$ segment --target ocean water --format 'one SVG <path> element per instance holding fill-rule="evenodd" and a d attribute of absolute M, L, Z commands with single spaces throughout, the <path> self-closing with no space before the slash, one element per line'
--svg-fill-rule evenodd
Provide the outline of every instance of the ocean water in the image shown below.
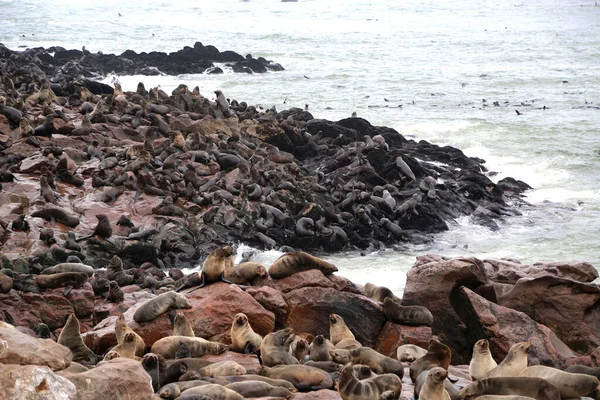
<path fill-rule="evenodd" d="M 287 71 L 257 75 L 230 74 L 144 77 L 108 76 L 106 83 L 118 79 L 125 90 L 134 90 L 138 81 L 169 91 L 180 83 L 197 86 L 207 98 L 218 88 L 228 97 L 267 107 L 308 106 L 315 117 L 336 120 L 355 112 L 376 125 L 391 126 L 409 138 L 458 147 L 468 155 L 486 159 L 492 181 L 508 176 L 525 181 L 534 188 L 526 194 L 530 207 L 523 208 L 521 216 L 504 219 L 498 232 L 473 224 L 467 216 L 450 223 L 451 230 L 440 234 L 427 246 L 400 244 L 396 248 L 363 256 L 356 252 L 328 256 L 344 275 L 359 283 L 372 282 L 402 292 L 407 272 L 418 254 L 468 255 L 483 258 L 511 257 L 530 263 L 541 261 L 585 260 L 600 268 L 600 93 L 600 6 L 589 0 L 511 0 L 496 2 L 477 0 L 414 0 L 392 1 L 354 0 L 300 0 L 292 4 L 273 0 L 182 0 L 178 1 L 0 0 L 0 41 L 10 48 L 60 45 L 64 47 L 119 53 L 127 49 L 139 51 L 174 51 L 198 41 L 226 50 L 263 57 L 281 63 Z M 279 255 L 275 252 L 259 253 L 258 258 L 268 264 Z"/>

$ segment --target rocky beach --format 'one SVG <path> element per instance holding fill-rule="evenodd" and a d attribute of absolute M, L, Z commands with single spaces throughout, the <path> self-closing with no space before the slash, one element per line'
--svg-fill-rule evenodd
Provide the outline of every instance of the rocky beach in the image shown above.
<path fill-rule="evenodd" d="M 449 258 L 438 255 L 419 256 L 408 274 L 405 292 L 392 301 L 398 307 L 426 307 L 434 322 L 426 324 L 398 316 L 384 296 L 326 270 L 320 258 L 297 258 L 283 275 L 275 275 L 273 266 L 248 266 L 253 254 L 245 254 L 243 263 L 234 268 L 231 253 L 219 282 L 183 277 L 182 269 L 195 268 L 220 249 L 242 243 L 295 255 L 302 251 L 318 256 L 336 251 L 380 249 L 400 243 L 427 243 L 451 221 L 464 216 L 494 232 L 503 218 L 520 214 L 528 184 L 514 178 L 491 182 L 483 159 L 466 156 L 460 149 L 409 139 L 393 129 L 353 116 L 336 121 L 320 119 L 305 106 L 282 109 L 256 107 L 247 99 L 230 99 L 218 89 L 214 94 L 182 85 L 169 93 L 139 84 L 135 93 L 95 81 L 108 73 L 141 74 L 218 73 L 223 64 L 242 74 L 284 70 L 276 61 L 242 55 L 198 43 L 176 52 L 109 55 L 56 47 L 12 51 L 0 44 L 0 262 L 0 393 L 6 398 L 69 398 L 96 399 L 169 397 L 159 391 L 191 371 L 184 379 L 220 385 L 216 392 L 196 393 L 213 399 L 237 396 L 219 388 L 230 382 L 207 367 L 222 361 L 237 362 L 237 376 L 273 373 L 262 348 L 240 353 L 230 349 L 235 314 L 243 313 L 254 332 L 263 337 L 290 328 L 293 342 L 314 346 L 319 334 L 329 338 L 334 352 L 331 315 L 341 316 L 356 342 L 353 348 L 372 348 L 383 358 L 405 363 L 395 373 L 403 382 L 391 386 L 392 398 L 412 398 L 414 390 L 407 360 L 398 360 L 397 347 L 408 344 L 426 348 L 437 340 L 451 349 L 451 366 L 445 365 L 457 393 L 449 393 L 454 400 L 471 379 L 468 367 L 476 341 L 487 338 L 492 356 L 500 363 L 514 343 L 529 342 L 528 364 L 564 369 L 576 365 L 600 367 L 600 293 L 597 270 L 587 262 L 560 262 L 525 265 L 514 259 Z M 309 353 L 289 355 L 308 369 L 298 377 L 290 378 L 293 398 L 349 398 L 338 379 L 352 373 L 344 361 L 315 359 Z M 159 371 L 175 356 L 155 344 L 173 335 L 173 313 L 184 316 L 190 323 L 192 336 L 213 346 L 179 362 L 180 373 L 157 379 L 150 364 L 156 357 Z M 176 291 L 186 298 L 190 307 L 167 307 L 148 321 L 136 321 L 135 314 L 148 301 Z M 143 340 L 142 352 L 131 354 L 110 349 L 124 343 L 116 324 L 122 314 L 128 328 Z M 75 334 L 59 343 L 66 321 L 78 321 Z M 324 378 L 317 383 L 309 382 L 312 373 Z M 287 397 L 239 393 L 245 397 Z"/>

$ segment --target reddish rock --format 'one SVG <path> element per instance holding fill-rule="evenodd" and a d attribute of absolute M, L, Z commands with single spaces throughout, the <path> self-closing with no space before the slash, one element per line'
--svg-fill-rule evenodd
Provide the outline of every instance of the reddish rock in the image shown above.
<path fill-rule="evenodd" d="M 8 345 L 6 351 L 1 357 L 1 363 L 6 364 L 10 364 L 27 365 L 31 364 L 50 367 L 53 370 L 62 370 L 70 365 L 72 358 L 71 352 L 68 348 L 58 344 L 50 339 L 38 339 L 21 332 L 11 325 L 0 322 L 0 340 L 6 341 Z"/>
<path fill-rule="evenodd" d="M 334 283 L 329 280 L 320 270 L 311 270 L 295 273 L 288 277 L 281 279 L 271 279 L 268 283 L 281 292 L 286 293 L 290 292 L 290 291 L 306 287 L 316 287 L 331 288 L 335 287 Z"/>
<path fill-rule="evenodd" d="M 81 400 L 138 399 L 151 399 L 154 393 L 152 386 L 150 377 L 143 368 L 140 362 L 126 358 L 117 358 L 112 360 L 99 363 L 96 367 L 85 372 L 77 373 L 72 373 L 66 372 L 61 374 L 66 378 L 72 382 L 77 388 L 77 399 Z"/>
<path fill-rule="evenodd" d="M 366 296 L 366 294 L 363 287 L 354 283 L 348 279 L 339 275 L 332 274 L 325 277 L 333 283 L 335 288 L 340 291 L 353 293 L 361 295 Z"/>
<path fill-rule="evenodd" d="M 54 118 L 53 123 L 54 128 L 56 133 L 59 134 L 67 134 L 74 130 L 75 128 L 73 124 L 74 123 L 64 121 L 60 118 Z"/>
<path fill-rule="evenodd" d="M 94 300 L 95 298 L 92 286 L 88 281 L 80 288 L 71 290 L 69 294 L 66 298 L 72 306 L 75 313 L 78 318 L 85 318 L 94 312 Z M 55 289 L 44 291 L 44 294 L 49 293 L 58 296 L 63 296 L 64 288 Z"/>
<path fill-rule="evenodd" d="M 463 258 L 449 259 L 435 255 L 427 255 L 419 257 L 408 273 L 402 302 L 403 306 L 414 305 L 424 306 L 429 309 L 434 317 L 432 329 L 435 334 L 440 336 L 441 341 L 452 349 L 452 364 L 466 364 L 470 362 L 472 343 L 468 341 L 466 337 L 465 326 L 455 312 L 462 307 L 459 298 L 454 295 L 461 286 L 475 289 L 487 282 L 483 263 L 479 260 L 474 258 Z"/>
<path fill-rule="evenodd" d="M 573 280 L 560 278 L 550 275 L 544 275 L 536 278 L 524 278 L 517 281 L 512 290 L 499 299 L 498 304 L 524 313 L 537 322 L 548 327 L 563 341 L 572 349 L 584 354 L 600 346 L 600 288 L 595 284 L 577 282 Z"/>
<path fill-rule="evenodd" d="M 598 271 L 590 264 L 586 262 L 575 261 L 544 263 L 536 263 L 531 266 L 521 264 L 511 260 L 495 260 L 484 260 L 484 263 L 488 279 L 497 282 L 514 284 L 520 279 L 526 277 L 536 277 L 550 275 L 561 278 L 570 279 L 581 282 L 591 282 L 598 278 Z"/>
<path fill-rule="evenodd" d="M 573 365 L 583 365 L 595 368 L 596 367 L 600 367 L 600 347 L 598 347 L 588 355 L 570 358 L 566 361 L 566 367 Z"/>
<path fill-rule="evenodd" d="M 483 337 L 490 342 L 490 349 L 495 359 L 502 360 L 506 355 L 513 344 L 523 341 L 531 341 L 531 347 L 528 354 L 528 358 L 531 365 L 547 365 L 559 368 L 563 367 L 567 358 L 576 356 L 549 328 L 534 321 L 525 314 L 490 302 L 467 288 L 462 287 L 459 295 L 463 300 L 463 307 L 461 311 L 461 317 L 468 328 L 466 335 L 472 344 Z"/>
<path fill-rule="evenodd" d="M 259 374 L 261 368 L 257 356 L 252 354 L 243 354 L 230 351 L 217 355 L 207 355 L 200 357 L 200 359 L 208 361 L 212 363 L 222 361 L 233 361 L 246 368 L 248 374 Z"/>
<path fill-rule="evenodd" d="M 25 173 L 41 172 L 42 168 L 46 168 L 52 171 L 58 163 L 58 160 L 51 156 L 52 159 L 49 158 L 40 153 L 36 154 L 23 160 L 22 161 L 19 167 L 20 172 Z"/>
<path fill-rule="evenodd" d="M 273 312 L 275 316 L 275 323 L 276 327 L 283 327 L 288 315 L 288 306 L 284 299 L 282 294 L 277 290 L 268 286 L 262 286 L 260 287 L 250 287 L 244 290 L 267 310 Z"/>
<path fill-rule="evenodd" d="M 76 398 L 77 394 L 77 390 L 74 384 L 65 378 L 60 376 L 47 367 L 35 365 L 27 365 L 23 366 L 11 364 L 5 365 L 0 362 L 0 398 L 5 399 L 69 399 Z"/>
<path fill-rule="evenodd" d="M 192 305 L 192 309 L 180 309 L 176 311 L 184 314 L 190 322 L 197 337 L 229 343 L 231 323 L 235 314 L 242 312 L 246 314 L 255 332 L 263 336 L 273 331 L 275 320 L 274 314 L 266 310 L 255 300 L 236 285 L 219 282 L 206 286 L 186 296 Z M 133 314 L 145 302 L 140 299 L 154 296 L 149 293 L 143 291 L 130 294 L 138 302 L 124 313 L 125 318 L 130 327 L 144 339 L 146 346 L 150 346 L 159 339 L 171 335 L 173 329 L 166 313 L 160 315 L 152 321 L 139 324 L 133 321 Z M 82 335 L 87 346 L 95 352 L 101 354 L 116 343 L 114 328 L 116 317 L 108 317 L 95 327 L 93 331 Z"/>
<path fill-rule="evenodd" d="M 315 391 L 307 392 L 303 392 L 295 393 L 294 400 L 341 400 L 341 397 L 337 391 L 333 390 L 325 389 Z"/>
<path fill-rule="evenodd" d="M 0 114 L 0 134 L 7 135 L 9 135 L 12 130 L 11 128 L 8 120 L 7 117 L 2 114 Z"/>
<path fill-rule="evenodd" d="M 13 286 L 13 279 L 6 275 L 2 273 L 0 273 L 0 294 L 4 294 L 9 293 Z"/>
<path fill-rule="evenodd" d="M 368 297 L 346 292 L 340 292 L 332 288 L 308 287 L 295 290 L 285 294 L 284 298 L 289 307 L 288 319 L 285 325 L 292 328 L 298 333 L 306 332 L 316 335 L 321 334 L 329 338 L 329 315 L 333 313 L 340 315 L 344 320 L 359 342 L 365 346 L 374 347 L 376 339 L 385 322 L 385 317 L 382 306 Z"/>
<path fill-rule="evenodd" d="M 169 124 L 173 130 L 184 132 L 188 126 L 192 124 L 194 122 L 188 114 L 182 114 L 177 116 L 173 116 L 169 118 Z"/>
<path fill-rule="evenodd" d="M 403 344 L 413 344 L 424 348 L 428 348 L 432 333 L 431 327 L 425 326 L 407 326 L 395 324 L 390 321 L 386 322 L 378 336 L 376 344 L 374 349 L 379 352 L 389 357 L 396 358 L 396 349 Z"/>
<path fill-rule="evenodd" d="M 4 316 L 0 312 L 0 318 L 16 326 L 35 326 L 41 321 L 48 325 L 51 330 L 53 330 L 63 326 L 68 315 L 74 312 L 73 305 L 62 294 L 55 294 L 51 291 L 45 291 L 40 294 L 12 290 L 6 294 L 0 294 L 0 302 Z"/>

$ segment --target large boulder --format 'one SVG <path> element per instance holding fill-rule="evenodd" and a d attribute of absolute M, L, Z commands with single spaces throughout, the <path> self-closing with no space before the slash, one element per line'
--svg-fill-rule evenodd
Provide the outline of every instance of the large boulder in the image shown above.
<path fill-rule="evenodd" d="M 275 317 L 273 313 L 267 310 L 250 295 L 244 292 L 239 286 L 222 282 L 218 282 L 189 293 L 192 289 L 183 292 L 188 298 L 192 306 L 192 309 L 180 309 L 176 312 L 184 314 L 190 322 L 197 337 L 229 343 L 231 324 L 235 315 L 241 312 L 246 314 L 251 325 L 256 333 L 264 336 L 274 330 L 275 322 Z M 130 327 L 144 339 L 146 346 L 150 346 L 158 340 L 172 334 L 172 327 L 166 312 L 160 315 L 150 322 L 137 323 L 133 319 L 134 312 L 144 304 L 145 300 L 139 302 L 130 308 L 123 314 Z M 91 331 L 83 335 L 84 341 L 88 347 L 98 354 L 102 354 L 110 347 L 116 344 L 116 339 L 114 328 L 116 316 L 106 318 Z"/>
<path fill-rule="evenodd" d="M 560 368 L 564 366 L 567 359 L 577 355 L 547 327 L 537 323 L 525 314 L 493 303 L 478 295 L 466 287 L 461 287 L 458 294 L 462 299 L 463 306 L 460 311 L 461 317 L 467 328 L 466 337 L 472 345 L 479 339 L 488 339 L 491 351 L 495 359 L 502 360 L 507 354 L 513 344 L 524 341 L 528 341 L 532 344 L 528 354 L 529 363 L 533 365 L 545 365 Z"/>
<path fill-rule="evenodd" d="M 590 264 L 586 262 L 575 261 L 542 263 L 536 263 L 530 266 L 521 264 L 518 261 L 505 259 L 487 259 L 483 261 L 488 279 L 495 282 L 504 283 L 515 284 L 519 279 L 527 277 L 536 277 L 549 275 L 581 282 L 591 282 L 598 278 L 598 271 Z"/>
<path fill-rule="evenodd" d="M 572 349 L 585 354 L 600 346 L 600 289 L 597 284 L 579 282 L 550 275 L 543 275 L 535 278 L 523 278 L 517 281 L 512 290 L 498 299 L 498 304 L 524 313 L 537 322 L 549 327 L 552 331 Z"/>
<path fill-rule="evenodd" d="M 48 325 L 51 330 L 59 328 L 63 326 L 69 314 L 74 313 L 74 308 L 72 303 L 60 293 L 61 289 L 46 291 L 39 294 L 28 292 L 17 291 L 13 289 L 8 294 L 0 294 L 0 304 L 2 304 L 2 310 L 0 310 L 0 320 L 4 320 L 16 326 L 36 326 L 40 321 Z"/>
<path fill-rule="evenodd" d="M 126 358 L 117 358 L 112 360 L 99 363 L 96 367 L 85 372 L 79 373 L 64 372 L 62 375 L 73 383 L 77 389 L 77 398 L 80 400 L 127 399 L 151 399 L 154 393 L 152 386 L 150 377 L 143 368 L 140 362 Z"/>
<path fill-rule="evenodd" d="M 385 322 L 385 317 L 382 307 L 376 302 L 368 297 L 347 292 L 340 292 L 332 288 L 314 287 L 307 287 L 294 290 L 284 294 L 284 298 L 289 307 L 289 313 L 285 326 L 293 328 L 297 334 L 306 332 L 315 335 L 321 334 L 329 338 L 329 315 L 333 313 L 341 316 L 358 341 L 365 346 L 374 347 L 376 339 Z"/>
<path fill-rule="evenodd" d="M 0 362 L 0 398 L 5 399 L 28 399 L 51 400 L 74 399 L 77 395 L 77 389 L 73 383 L 55 373 L 49 368 L 45 366 L 33 365 L 23 365 L 25 366 L 10 364 L 6 365 Z"/>
<path fill-rule="evenodd" d="M 462 258 L 450 259 L 434 255 L 420 256 L 408 273 L 402 302 L 403 306 L 416 305 L 427 307 L 435 318 L 432 327 L 434 334 L 438 335 L 444 344 L 448 345 L 452 351 L 452 364 L 469 364 L 472 345 L 466 338 L 466 328 L 455 311 L 456 307 L 461 308 L 460 299 L 457 295 L 459 287 L 463 286 L 473 289 L 480 287 L 487 281 L 483 264 L 480 260 L 473 258 Z"/>
<path fill-rule="evenodd" d="M 8 346 L 5 353 L 0 358 L 0 363 L 6 364 L 31 365 L 47 366 L 53 370 L 61 370 L 66 368 L 71 364 L 72 356 L 71 352 L 68 348 L 57 343 L 50 339 L 37 339 L 21 332 L 11 325 L 0 322 L 0 340 L 5 340 Z"/>
<path fill-rule="evenodd" d="M 432 333 L 431 327 L 427 326 L 407 326 L 395 324 L 387 321 L 378 336 L 374 349 L 382 354 L 396 359 L 396 351 L 399 346 L 406 344 L 412 344 L 424 348 L 428 348 Z"/>

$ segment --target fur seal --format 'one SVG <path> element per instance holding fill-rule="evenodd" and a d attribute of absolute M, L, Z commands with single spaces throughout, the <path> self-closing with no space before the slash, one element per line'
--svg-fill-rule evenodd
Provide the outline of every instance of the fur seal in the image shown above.
<path fill-rule="evenodd" d="M 81 272 L 63 272 L 47 275 L 37 275 L 35 279 L 36 282 L 39 287 L 45 289 L 51 289 L 61 287 L 65 287 L 65 297 L 69 293 L 71 289 L 80 287 L 87 281 L 88 277 L 87 273 Z"/>
<path fill-rule="evenodd" d="M 180 360 L 176 360 L 175 362 L 168 364 L 163 375 L 160 378 L 160 386 L 166 384 L 179 381 L 180 377 L 189 372 L 189 368 L 186 362 Z"/>
<path fill-rule="evenodd" d="M 147 301 L 140 307 L 136 310 L 133 316 L 134 321 L 139 323 L 151 321 L 161 314 L 166 312 L 171 308 L 190 308 L 192 307 L 188 299 L 184 295 L 170 290 L 169 292 L 163 293 L 154 298 Z"/>
<path fill-rule="evenodd" d="M 462 389 L 459 394 L 459 399 L 464 400 L 477 398 L 483 395 L 514 395 L 530 397 L 539 400 L 560 400 L 560 392 L 554 385 L 542 378 L 520 377 L 502 377 L 500 378 L 488 378 L 473 382 Z"/>
<path fill-rule="evenodd" d="M 583 374 L 594 376 L 599 379 L 600 379 L 600 367 L 594 367 L 596 368 L 589 367 L 582 365 L 570 365 L 566 370 L 566 372 L 576 373 Z"/>
<path fill-rule="evenodd" d="M 177 313 L 175 317 L 174 322 L 172 336 L 180 336 L 195 337 L 193 329 L 189 321 L 184 314 Z"/>
<path fill-rule="evenodd" d="M 90 235 L 77 239 L 77 242 L 85 240 L 90 238 L 95 235 L 100 237 L 106 240 L 112 236 L 112 227 L 110 226 L 110 222 L 108 218 L 105 214 L 97 214 L 96 217 L 99 220 L 93 231 Z"/>
<path fill-rule="evenodd" d="M 442 343 L 435 335 L 430 341 L 428 350 L 426 355 L 414 361 L 410 367 L 410 379 L 414 382 L 420 373 L 435 367 L 440 367 L 447 370 L 450 364 L 451 358 L 451 351 L 449 347 Z"/>
<path fill-rule="evenodd" d="M 347 326 L 343 318 L 336 314 L 330 314 L 329 318 L 330 326 L 330 341 L 335 345 L 339 342 L 344 339 L 351 339 L 356 340 L 354 335 Z"/>
<path fill-rule="evenodd" d="M 310 361 L 330 361 L 331 357 L 329 353 L 329 348 L 327 344 L 326 339 L 321 335 L 317 335 L 312 342 L 310 346 Z"/>
<path fill-rule="evenodd" d="M 414 393 L 415 399 L 418 399 L 420 392 L 426 381 L 430 370 L 425 370 L 419 374 L 414 384 Z M 454 400 L 458 399 L 459 391 L 452 383 L 447 377 L 443 382 L 443 387 L 450 397 L 450 399 Z M 434 368 L 439 368 L 438 366 Z"/>
<path fill-rule="evenodd" d="M 135 337 L 136 344 L 136 348 L 135 352 L 136 356 L 141 357 L 144 353 L 145 347 L 145 343 L 142 337 L 132 330 L 128 325 L 123 314 L 120 314 L 117 318 L 115 322 L 115 333 L 118 345 L 122 343 L 126 333 L 133 333 Z"/>
<path fill-rule="evenodd" d="M 239 285 L 246 284 L 250 284 L 256 278 L 261 277 L 265 277 L 267 274 L 266 268 L 261 264 L 257 262 L 244 262 L 233 268 L 229 268 L 225 269 L 223 277 L 228 281 Z"/>
<path fill-rule="evenodd" d="M 397 348 L 396 355 L 397 359 L 400 361 L 410 362 L 411 363 L 427 354 L 427 350 L 415 345 L 408 344 L 406 345 L 402 345 Z"/>
<path fill-rule="evenodd" d="M 234 267 L 233 254 L 233 247 L 228 246 L 218 249 L 209 254 L 203 264 L 201 272 L 192 274 L 186 277 L 185 280 L 184 286 L 178 287 L 176 291 L 179 291 L 185 287 L 198 286 L 189 293 L 191 293 L 201 288 L 207 284 L 222 281 L 229 283 L 234 283 L 226 280 L 223 275 L 226 269 L 230 269 Z"/>
<path fill-rule="evenodd" d="M 561 398 L 575 398 L 585 396 L 597 398 L 600 381 L 596 377 L 584 374 L 566 372 L 555 368 L 538 365 L 525 368 L 520 375 L 522 377 L 535 377 L 544 379 L 551 383 L 559 390 Z"/>
<path fill-rule="evenodd" d="M 119 353 L 115 351 L 112 350 L 108 352 L 104 355 L 103 361 L 109 361 L 115 358 L 117 358 L 121 357 Z"/>
<path fill-rule="evenodd" d="M 384 308 L 386 319 L 391 322 L 402 325 L 427 326 L 431 326 L 434 321 L 433 315 L 431 313 L 426 307 L 420 306 L 402 306 L 396 301 L 389 297 L 384 299 Z"/>
<path fill-rule="evenodd" d="M 213 381 L 224 386 L 230 383 L 239 382 L 254 381 L 258 381 L 265 382 L 273 386 L 279 387 L 283 387 L 291 392 L 297 392 L 297 389 L 289 381 L 282 379 L 274 379 L 259 375 L 249 374 L 244 375 L 224 376 L 214 378 Z"/>
<path fill-rule="evenodd" d="M 258 381 L 246 381 L 242 382 L 234 382 L 224 386 L 238 393 L 245 398 L 274 397 L 289 399 L 294 396 L 293 392 L 285 388 L 273 386 L 266 382 Z"/>
<path fill-rule="evenodd" d="M 119 303 L 124 301 L 124 294 L 117 282 L 113 280 L 109 282 L 109 292 L 106 298 L 106 301 L 109 302 L 115 303 Z"/>
<path fill-rule="evenodd" d="M 332 389 L 334 384 L 333 380 L 330 374 L 320 369 L 304 365 L 279 365 L 272 367 L 263 366 L 260 375 L 275 379 L 285 379 L 291 383 L 300 391 L 308 391 L 326 389 Z"/>
<path fill-rule="evenodd" d="M 444 387 L 444 383 L 448 375 L 447 371 L 440 367 L 434 367 L 428 371 L 426 378 L 419 392 L 419 398 L 425 400 L 450 400 L 450 396 Z"/>
<path fill-rule="evenodd" d="M 106 273 L 106 278 L 112 281 L 116 281 L 120 286 L 125 286 L 133 284 L 135 280 L 135 277 L 131 275 L 126 273 L 123 268 L 123 263 L 121 259 L 116 255 L 114 255 L 107 266 Z"/>
<path fill-rule="evenodd" d="M 362 345 L 358 341 L 354 339 L 346 338 L 347 339 L 343 339 L 337 343 L 334 347 L 336 349 L 340 349 L 349 350 L 356 349 L 362 347 Z"/>
<path fill-rule="evenodd" d="M 497 363 L 492 356 L 489 347 L 489 342 L 485 339 L 481 339 L 474 344 L 473 353 L 469 366 L 469 371 L 472 381 L 483 379 L 488 375 L 490 371 L 497 367 Z"/>
<path fill-rule="evenodd" d="M 230 350 L 241 353 L 252 354 L 260 349 L 263 338 L 254 332 L 248 320 L 247 316 L 243 313 L 237 313 L 232 322 L 230 333 L 232 344 Z"/>
<path fill-rule="evenodd" d="M 117 352 L 120 356 L 120 357 L 133 359 L 136 360 L 136 336 L 134 332 L 127 332 L 124 336 L 122 342 L 111 349 L 111 351 Z"/>
<path fill-rule="evenodd" d="M 397 375 L 401 380 L 404 374 L 404 367 L 400 361 L 387 357 L 372 349 L 367 347 L 363 347 L 353 350 L 331 350 L 330 353 L 332 360 L 337 363 L 344 364 L 350 362 L 353 364 L 360 364 L 368 366 L 371 370 L 377 374 L 382 374 L 391 373 Z"/>
<path fill-rule="evenodd" d="M 392 298 L 394 300 L 401 300 L 396 296 L 395 296 L 391 290 L 386 287 L 382 286 L 378 286 L 371 283 L 366 283 L 364 287 L 365 292 L 367 296 L 373 299 L 383 303 L 386 297 Z"/>
<path fill-rule="evenodd" d="M 528 361 L 527 354 L 531 346 L 531 342 L 520 342 L 512 345 L 507 355 L 502 362 L 488 373 L 487 378 L 510 377 L 517 377 L 527 366 Z"/>
<path fill-rule="evenodd" d="M 99 357 L 88 348 L 84 343 L 81 337 L 80 324 L 75 314 L 70 314 L 59 336 L 57 343 L 69 348 L 69 349 L 73 355 L 73 361 L 86 365 L 94 365 L 99 361 Z"/>
<path fill-rule="evenodd" d="M 296 273 L 313 269 L 318 269 L 325 275 L 330 275 L 339 270 L 334 265 L 321 259 L 304 252 L 289 252 L 278 258 L 269 268 L 268 272 L 271 277 L 275 279 L 282 279 Z"/>
<path fill-rule="evenodd" d="M 291 345 L 291 353 L 298 361 L 302 363 L 305 358 L 308 358 L 309 352 L 309 344 L 305 339 L 301 338 L 300 339 L 296 338 L 296 339 Z"/>
<path fill-rule="evenodd" d="M 206 385 L 198 386 L 182 391 L 178 399 L 183 400 L 200 400 L 201 398 L 204 400 L 210 399 L 215 400 L 244 400 L 244 397 L 236 392 L 223 386 L 216 384 L 208 384 Z M 197 396 L 203 396 L 201 397 L 195 397 Z"/>
<path fill-rule="evenodd" d="M 86 273 L 89 278 L 94 274 L 94 270 L 91 266 L 81 263 L 72 263 L 66 262 L 68 263 L 60 263 L 52 267 L 47 268 L 42 271 L 41 274 L 46 275 L 58 273 L 69 272 L 81 272 Z"/>
<path fill-rule="evenodd" d="M 175 357 L 176 359 L 191 358 L 191 352 L 189 346 L 186 342 L 182 341 L 181 340 L 178 344 L 178 348 Z M 185 336 L 190 337 L 190 336 L 185 335 L 181 335 L 181 336 Z M 191 337 L 195 337 L 196 336 L 191 336 Z"/>
<path fill-rule="evenodd" d="M 402 383 L 400 378 L 394 374 L 374 375 L 368 366 L 359 365 L 347 366 L 341 370 L 338 385 L 338 392 L 343 400 L 379 400 L 383 393 L 392 390 L 394 400 L 399 397 L 402 387 Z"/>
<path fill-rule="evenodd" d="M 260 346 L 260 352 L 263 365 L 267 367 L 271 367 L 283 364 L 299 364 L 298 360 L 288 352 L 290 345 L 294 338 L 294 331 L 290 328 L 286 328 L 269 334 L 264 337 Z"/>
<path fill-rule="evenodd" d="M 213 342 L 197 337 L 172 336 L 168 336 L 157 341 L 152 345 L 151 352 L 156 354 L 160 354 L 167 359 L 174 359 L 179 345 L 179 341 L 184 341 L 189 346 L 191 355 L 193 357 L 200 357 L 206 354 L 210 354 L 217 355 L 222 353 L 227 350 L 227 346 L 218 342 Z"/>
<path fill-rule="evenodd" d="M 172 400 L 180 397 L 181 393 L 186 390 L 191 388 L 211 384 L 206 381 L 195 380 L 191 380 L 193 381 L 177 382 L 171 383 L 161 387 L 157 392 L 160 398 L 165 399 Z"/>
<path fill-rule="evenodd" d="M 246 369 L 235 361 L 228 360 L 226 361 L 221 361 L 213 363 L 201 369 L 200 372 L 201 376 L 206 377 L 212 377 L 238 375 L 243 375 L 247 373 Z"/>
<path fill-rule="evenodd" d="M 155 393 L 161 388 L 160 381 L 160 376 L 166 374 L 166 367 L 164 358 L 153 353 L 148 353 L 143 356 L 141 364 L 144 369 L 150 376 L 152 381 L 152 386 Z"/>

